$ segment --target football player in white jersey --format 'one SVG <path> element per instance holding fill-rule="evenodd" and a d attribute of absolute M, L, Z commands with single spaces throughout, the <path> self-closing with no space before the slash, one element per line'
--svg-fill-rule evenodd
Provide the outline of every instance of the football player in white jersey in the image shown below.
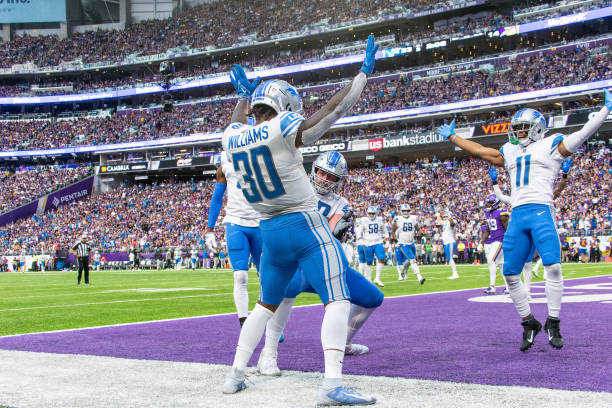
<path fill-rule="evenodd" d="M 352 225 L 350 221 L 352 212 L 346 199 L 335 192 L 339 189 L 347 173 L 346 159 L 339 153 L 334 151 L 320 154 L 313 164 L 311 174 L 311 181 L 319 201 L 318 207 L 320 212 L 327 220 L 335 238 L 341 241 Z M 354 269 L 348 268 L 346 274 L 346 283 L 351 296 L 351 308 L 349 316 L 349 328 L 346 343 L 345 355 L 360 355 L 369 352 L 368 346 L 352 343 L 353 337 L 373 312 L 382 302 L 384 297 L 383 293 Z M 286 325 L 295 299 L 300 293 L 315 291 L 307 282 L 304 272 L 300 268 L 293 277 L 287 289 L 285 298 L 269 321 L 266 330 L 266 341 L 258 362 L 258 369 L 262 375 L 281 375 L 277 363 L 278 337 Z"/>
<path fill-rule="evenodd" d="M 358 262 L 358 272 L 365 276 L 366 272 L 366 266 L 365 248 L 363 240 L 363 229 L 360 228 L 362 217 L 355 219 L 354 227 L 355 233 L 355 238 L 357 246 Z"/>
<path fill-rule="evenodd" d="M 543 261 L 546 278 L 545 289 L 548 307 L 548 315 L 544 328 L 551 346 L 558 349 L 562 348 L 564 343 L 560 331 L 560 313 L 563 289 L 563 281 L 561 269 L 561 250 L 554 218 L 553 203 L 553 184 L 564 159 L 573 153 L 593 134 L 599 129 L 612 109 L 612 94 L 604 89 L 604 106 L 578 131 L 567 136 L 558 133 L 544 139 L 546 120 L 540 113 L 532 109 L 521 109 L 512 117 L 509 132 L 509 141 L 499 150 L 489 148 L 456 135 L 454 131 L 454 121 L 439 128 L 438 133 L 464 150 L 496 166 L 504 166 L 510 176 L 512 213 L 502 248 L 505 255 L 503 270 L 512 300 L 521 318 L 524 331 L 520 350 L 525 351 L 533 345 L 535 337 L 542 329 L 542 324 L 532 315 L 526 290 L 520 279 L 520 273 L 534 244 Z"/>
<path fill-rule="evenodd" d="M 376 275 L 374 281 L 378 286 L 385 287 L 380 278 L 382 270 L 386 261 L 386 253 L 382 242 L 388 238 L 388 230 L 383 218 L 378 215 L 378 209 L 373 206 L 369 206 L 366 212 L 368 217 L 363 217 L 358 221 L 357 234 L 362 236 L 364 248 L 365 258 L 367 264 L 364 269 L 366 278 L 371 281 L 372 270 L 371 270 L 374 260 L 375 255 L 377 260 L 376 267 Z"/>
<path fill-rule="evenodd" d="M 249 259 L 251 255 L 258 272 L 262 248 L 262 240 L 259 225 L 261 215 L 250 206 L 238 185 L 238 177 L 235 172 L 232 165 L 228 163 L 225 154 L 220 154 L 220 163 L 216 173 L 216 182 L 210 205 L 208 223 L 205 232 L 206 245 L 212 252 L 218 252 L 218 247 L 213 231 L 223 204 L 223 197 L 227 188 L 228 197 L 225 209 L 225 217 L 223 221 L 226 226 L 226 238 L 228 253 L 233 270 L 234 283 L 233 294 L 240 326 L 242 326 L 248 315 L 249 297 L 247 286 L 248 282 Z"/>
<path fill-rule="evenodd" d="M 455 262 L 453 257 L 456 247 L 455 234 L 456 224 L 449 209 L 439 214 L 437 222 L 442 225 L 442 238 L 445 257 L 448 263 L 451 268 L 452 274 L 448 279 L 455 279 L 459 278 Z"/>
<path fill-rule="evenodd" d="M 409 264 L 421 285 L 426 281 L 421 275 L 416 260 L 415 236 L 418 226 L 418 216 L 410 213 L 410 206 L 407 204 L 401 204 L 400 209 L 400 215 L 396 216 L 393 221 L 391 234 L 393 239 L 397 240 L 397 245 L 395 250 L 395 254 L 397 262 L 398 276 L 398 280 L 402 280 L 405 278 L 407 269 Z"/>
<path fill-rule="evenodd" d="M 267 322 L 282 302 L 288 286 L 298 267 L 302 269 L 307 281 L 316 291 L 325 307 L 321 335 L 325 364 L 324 380 L 317 394 L 317 405 L 361 405 L 374 403 L 376 398 L 343 388 L 342 383 L 342 367 L 347 336 L 350 307 L 350 296 L 346 283 L 347 259 L 340 256 L 342 249 L 333 237 L 328 223 L 318 211 L 318 201 L 304 169 L 299 146 L 312 144 L 319 140 L 332 125 L 352 108 L 360 96 L 374 67 L 375 56 L 378 46 L 374 44 L 374 37 L 370 35 L 366 48 L 365 58 L 359 73 L 350 83 L 335 94 L 322 109 L 306 120 L 301 114 L 302 102 L 297 90 L 283 80 L 269 80 L 252 89 L 253 85 L 237 71 L 237 80 L 250 96 L 250 108 L 255 117 L 255 126 L 247 125 L 243 113 L 248 109 L 246 100 L 240 101 L 236 107 L 232 123 L 225 131 L 222 140 L 224 153 L 238 177 L 241 190 L 249 204 L 261 214 L 260 231 L 264 242 L 260 268 L 260 298 L 242 328 L 232 367 L 226 376 L 222 389 L 224 393 L 231 394 L 245 389 L 245 368 L 262 336 Z"/>

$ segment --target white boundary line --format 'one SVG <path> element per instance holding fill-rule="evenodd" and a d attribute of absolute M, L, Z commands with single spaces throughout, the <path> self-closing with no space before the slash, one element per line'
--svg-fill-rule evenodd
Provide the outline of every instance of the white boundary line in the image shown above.
<path fill-rule="evenodd" d="M 13 335 L 0 336 L 0 339 L 15 337 L 34 335 L 58 333 L 85 330 L 91 330 L 101 328 L 118 327 L 153 323 L 188 320 L 212 317 L 233 315 L 236 313 L 234 312 L 227 313 L 211 314 L 178 318 L 164 319 L 116 324 L 77 328 L 38 332 L 17 334 Z M 405 298 L 417 296 L 456 293 L 480 289 L 481 288 L 468 288 L 466 289 L 462 289 L 445 291 L 421 293 L 414 294 L 385 297 L 385 299 L 392 299 Z M 566 279 L 563 281 L 607 277 L 612 277 L 612 274 L 608 275 L 601 275 Z M 323 306 L 317 302 L 316 304 L 293 306 L 293 308 L 302 308 L 306 307 Z M 106 302 L 109 303 L 115 303 L 126 302 L 130 300 L 125 300 L 123 301 L 118 301 Z M 185 298 L 190 297 L 201 297 L 206 295 L 200 296 L 185 296 Z M 171 300 L 178 298 L 166 298 L 160 300 L 168 299 Z M 151 299 L 154 300 L 159 300 L 161 299 Z M 72 306 L 79 306 L 77 305 L 69 305 Z"/>

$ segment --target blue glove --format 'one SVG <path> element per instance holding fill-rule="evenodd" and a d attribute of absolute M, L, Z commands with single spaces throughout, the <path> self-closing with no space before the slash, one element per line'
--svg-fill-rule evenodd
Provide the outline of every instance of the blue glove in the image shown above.
<path fill-rule="evenodd" d="M 369 35 L 366 48 L 365 58 L 361 67 L 360 71 L 363 71 L 369 77 L 372 73 L 374 68 L 375 60 L 375 56 L 380 44 L 374 44 L 374 35 Z"/>
<path fill-rule="evenodd" d="M 605 89 L 604 92 L 605 98 L 604 103 L 607 108 L 611 110 L 612 110 L 612 93 L 607 89 Z"/>
<path fill-rule="evenodd" d="M 568 157 L 562 162 L 561 169 L 562 170 L 564 174 L 568 174 L 571 166 L 573 162 L 571 157 Z"/>
<path fill-rule="evenodd" d="M 436 133 L 441 136 L 446 140 L 451 136 L 455 134 L 454 128 L 455 124 L 455 120 L 454 118 L 450 125 L 443 125 L 438 128 Z"/>
<path fill-rule="evenodd" d="M 238 95 L 243 98 L 250 98 L 253 93 L 257 87 L 261 79 L 262 78 L 258 77 L 252 82 L 248 80 L 244 71 L 242 67 L 238 63 L 231 69 L 230 79 Z"/>
<path fill-rule="evenodd" d="M 495 183 L 497 182 L 498 174 L 495 168 L 496 167 L 490 167 L 488 171 L 492 182 Z"/>

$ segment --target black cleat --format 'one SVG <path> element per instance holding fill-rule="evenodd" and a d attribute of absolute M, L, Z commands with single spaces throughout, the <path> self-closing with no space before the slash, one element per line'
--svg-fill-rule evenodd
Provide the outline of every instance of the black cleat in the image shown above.
<path fill-rule="evenodd" d="M 560 319 L 558 318 L 548 317 L 545 324 L 544 329 L 548 336 L 549 344 L 553 347 L 557 349 L 561 349 L 564 345 L 562 337 L 560 333 Z"/>
<path fill-rule="evenodd" d="M 542 327 L 541 323 L 532 316 L 531 318 L 522 322 L 521 325 L 524 327 L 523 340 L 519 349 L 524 352 L 530 348 L 534 344 L 535 338 L 540 331 L 541 331 Z"/>

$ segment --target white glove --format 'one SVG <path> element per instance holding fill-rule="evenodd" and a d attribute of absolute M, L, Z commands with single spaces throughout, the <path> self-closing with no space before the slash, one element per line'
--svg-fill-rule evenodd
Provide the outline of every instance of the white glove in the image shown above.
<path fill-rule="evenodd" d="M 209 251 L 215 252 L 217 251 L 217 247 L 216 238 L 214 232 L 210 232 L 205 234 L 205 244 Z"/>

